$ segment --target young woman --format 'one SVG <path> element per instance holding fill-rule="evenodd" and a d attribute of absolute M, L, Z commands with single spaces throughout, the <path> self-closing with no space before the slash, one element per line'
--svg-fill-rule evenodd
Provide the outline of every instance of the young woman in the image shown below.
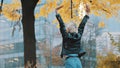
<path fill-rule="evenodd" d="M 76 28 L 74 27 L 70 27 L 66 29 L 65 26 L 65 25 L 60 15 L 57 11 L 59 11 L 57 10 L 61 8 L 64 6 L 59 6 L 61 7 L 56 8 L 56 17 L 60 25 L 60 31 L 62 35 L 63 41 L 62 50 L 61 55 L 62 59 L 63 57 L 67 58 L 65 60 L 65 68 L 82 68 L 82 65 L 80 59 L 79 61 L 79 57 L 83 55 L 84 53 L 85 55 L 85 51 L 81 51 L 81 49 L 82 49 L 80 45 L 81 43 L 81 38 L 84 30 L 85 24 L 86 24 L 88 19 L 89 19 L 89 16 L 88 15 L 85 15 L 81 23 L 80 25 L 79 23 L 78 32 L 76 32 Z M 86 10 L 87 14 L 91 11 L 90 10 L 88 6 L 86 4 Z"/>

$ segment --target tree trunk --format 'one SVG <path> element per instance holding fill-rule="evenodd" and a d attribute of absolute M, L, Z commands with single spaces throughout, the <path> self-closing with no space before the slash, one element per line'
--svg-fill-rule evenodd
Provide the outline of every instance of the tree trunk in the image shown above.
<path fill-rule="evenodd" d="M 23 30 L 24 44 L 24 67 L 27 68 L 35 68 L 33 67 L 37 68 L 35 67 L 36 63 L 36 43 L 35 34 L 34 21 L 35 21 L 34 12 L 35 7 L 38 1 L 39 0 L 21 0 L 22 8 L 22 20 Z M 28 65 L 31 65 L 31 67 L 28 67 Z"/>

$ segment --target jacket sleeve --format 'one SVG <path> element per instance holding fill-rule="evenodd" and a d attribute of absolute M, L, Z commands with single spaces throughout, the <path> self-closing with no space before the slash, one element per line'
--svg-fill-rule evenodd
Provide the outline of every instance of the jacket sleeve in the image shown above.
<path fill-rule="evenodd" d="M 67 32 L 66 31 L 65 25 L 60 15 L 61 14 L 56 14 L 56 17 L 59 23 L 60 27 L 60 31 L 63 37 L 66 37 Z"/>
<path fill-rule="evenodd" d="M 88 19 L 89 19 L 89 16 L 87 15 L 85 15 L 82 21 L 79 25 L 78 29 L 78 33 L 82 36 L 84 30 L 85 24 L 86 24 Z"/>

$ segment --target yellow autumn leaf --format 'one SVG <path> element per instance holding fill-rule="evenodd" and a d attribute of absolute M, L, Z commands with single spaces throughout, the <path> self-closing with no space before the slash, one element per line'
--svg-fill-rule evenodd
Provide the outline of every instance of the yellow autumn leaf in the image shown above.
<path fill-rule="evenodd" d="M 105 27 L 105 23 L 103 22 L 99 22 L 98 27 L 100 28 L 104 28 Z"/>
<path fill-rule="evenodd" d="M 35 18 L 39 18 L 40 17 L 39 13 L 36 13 L 35 16 Z"/>
<path fill-rule="evenodd" d="M 59 28 L 60 28 L 59 24 L 58 23 L 56 27 Z"/>
<path fill-rule="evenodd" d="M 58 22 L 57 19 L 56 19 L 51 22 L 54 24 L 57 22 Z"/>

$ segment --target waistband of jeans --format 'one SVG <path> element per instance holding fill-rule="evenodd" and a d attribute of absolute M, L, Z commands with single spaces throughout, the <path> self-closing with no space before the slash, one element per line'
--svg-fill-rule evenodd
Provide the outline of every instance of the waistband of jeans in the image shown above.
<path fill-rule="evenodd" d="M 68 55 L 67 55 L 66 59 L 65 57 L 66 60 L 71 57 L 78 57 L 78 54 L 70 54 Z"/>
<path fill-rule="evenodd" d="M 78 56 L 78 54 L 77 54 L 69 54 L 66 56 L 73 56 L 71 57 Z"/>

